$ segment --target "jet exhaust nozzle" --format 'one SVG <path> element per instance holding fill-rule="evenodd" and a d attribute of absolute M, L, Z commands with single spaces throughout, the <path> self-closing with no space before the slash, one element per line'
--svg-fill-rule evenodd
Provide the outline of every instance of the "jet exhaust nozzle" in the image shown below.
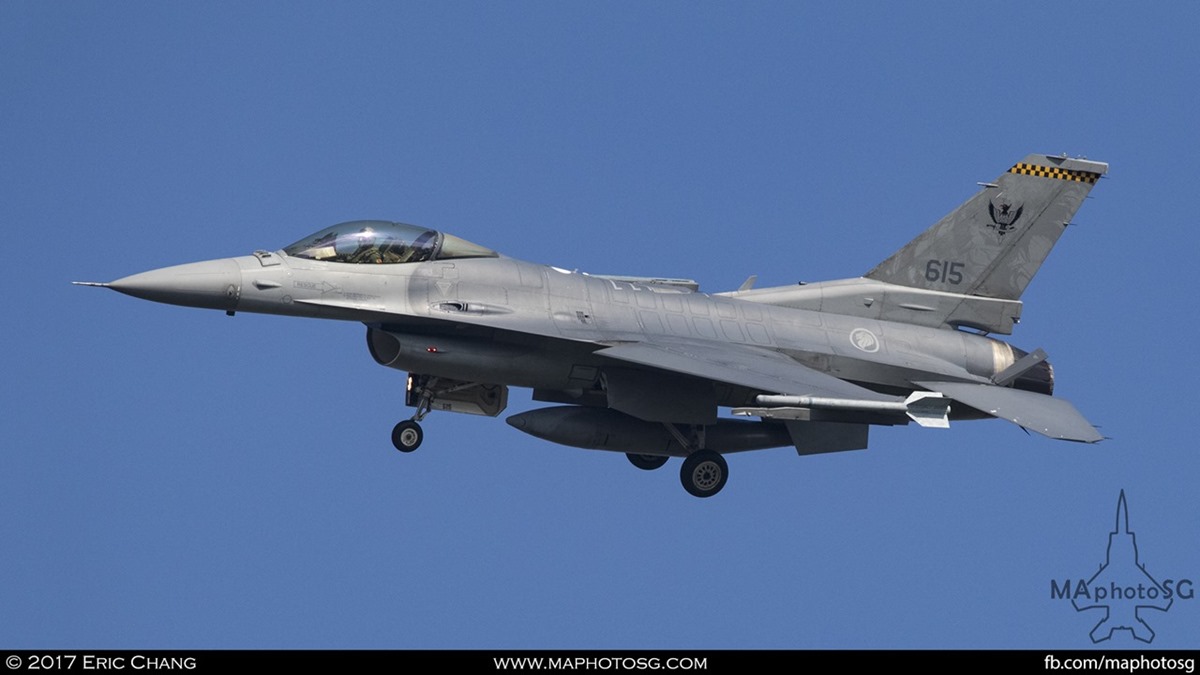
<path fill-rule="evenodd" d="M 1042 352 L 1043 358 L 1030 367 L 1025 369 L 1009 383 L 1012 388 L 1047 395 L 1053 395 L 1054 387 L 1054 374 L 1052 366 Z M 1013 347 L 1014 356 L 1019 360 L 1029 356 L 1029 352 Z M 1039 349 L 1035 354 L 1040 353 Z"/>

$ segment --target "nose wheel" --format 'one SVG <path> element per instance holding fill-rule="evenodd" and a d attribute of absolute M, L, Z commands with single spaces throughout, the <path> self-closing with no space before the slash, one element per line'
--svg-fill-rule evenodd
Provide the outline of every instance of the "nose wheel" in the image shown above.
<path fill-rule="evenodd" d="M 395 425 L 392 432 L 392 441 L 395 448 L 401 452 L 408 453 L 417 449 L 421 444 L 423 440 L 423 431 L 419 423 L 413 420 L 404 420 Z"/>

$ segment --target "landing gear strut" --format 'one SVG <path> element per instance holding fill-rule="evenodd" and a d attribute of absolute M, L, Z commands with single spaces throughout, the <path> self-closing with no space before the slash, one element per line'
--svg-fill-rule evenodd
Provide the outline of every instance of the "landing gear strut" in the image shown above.
<path fill-rule="evenodd" d="M 681 482 L 685 490 L 691 495 L 702 498 L 710 497 L 718 493 L 724 486 L 728 478 L 728 467 L 724 458 L 717 452 L 704 448 L 706 441 L 706 428 L 702 426 L 693 426 L 690 436 L 683 434 L 675 424 L 663 424 L 680 445 L 689 450 L 690 454 L 683 461 L 680 474 Z"/>
<path fill-rule="evenodd" d="M 430 378 L 430 382 L 413 382 L 414 377 L 410 376 L 409 385 L 410 401 L 414 393 L 416 400 L 415 405 L 416 411 L 411 419 L 401 421 L 394 426 L 391 437 L 394 447 L 401 452 L 407 453 L 415 451 L 421 444 L 423 440 L 423 430 L 419 423 L 431 410 L 434 396 L 432 386 L 437 382 L 436 378 Z"/>
<path fill-rule="evenodd" d="M 457 380 L 437 376 L 409 373 L 405 394 L 405 405 L 416 409 L 410 419 L 399 423 L 394 427 L 392 435 L 393 445 L 402 452 L 411 452 L 421 445 L 423 435 L 419 423 L 433 410 L 481 415 L 494 417 L 507 407 L 508 387 L 503 385 Z M 430 351 L 437 351 L 431 345 Z"/>

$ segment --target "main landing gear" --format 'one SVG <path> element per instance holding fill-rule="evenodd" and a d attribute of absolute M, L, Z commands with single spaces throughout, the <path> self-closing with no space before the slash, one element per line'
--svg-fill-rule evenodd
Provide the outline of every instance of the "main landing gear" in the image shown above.
<path fill-rule="evenodd" d="M 728 477 L 728 467 L 724 458 L 717 452 L 705 449 L 701 449 L 694 452 L 683 460 L 680 476 L 684 489 L 691 495 L 702 498 L 710 497 L 718 493 L 724 486 Z"/>
<path fill-rule="evenodd" d="M 680 478 L 683 487 L 689 494 L 701 498 L 711 497 L 719 492 L 724 486 L 728 477 L 728 466 L 724 458 L 717 452 L 704 448 L 705 440 L 705 428 L 701 426 L 692 426 L 690 434 L 686 435 L 674 424 L 666 423 L 665 427 L 682 447 L 690 452 L 681 465 Z M 628 460 L 639 469 L 652 470 L 662 467 L 668 460 L 668 456 L 626 453 Z"/>
<path fill-rule="evenodd" d="M 394 447 L 402 453 L 414 452 L 422 443 L 424 434 L 420 422 L 434 409 L 496 416 L 507 405 L 507 388 L 501 385 L 491 385 L 410 374 L 406 394 L 406 404 L 415 408 L 412 418 L 396 423 L 391 436 Z M 651 446 L 677 456 L 686 454 L 680 470 L 680 481 L 688 493 L 699 498 L 711 497 L 722 490 L 728 478 L 728 465 L 720 453 L 706 448 L 706 426 L 702 424 L 685 424 L 663 423 L 673 442 L 651 428 L 638 430 Z M 662 468 L 669 459 L 668 455 L 628 452 L 626 456 L 629 462 L 641 470 L 651 471 Z"/>

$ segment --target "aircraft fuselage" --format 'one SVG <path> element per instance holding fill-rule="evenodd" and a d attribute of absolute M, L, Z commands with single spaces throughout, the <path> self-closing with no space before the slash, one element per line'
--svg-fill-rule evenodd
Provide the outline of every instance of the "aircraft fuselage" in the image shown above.
<path fill-rule="evenodd" d="M 231 311 L 359 321 L 396 336 L 400 344 L 384 365 L 429 375 L 549 390 L 570 390 L 588 386 L 606 364 L 590 356 L 597 346 L 635 342 L 656 334 L 677 339 L 750 345 L 785 353 L 811 368 L 886 391 L 913 390 L 911 380 L 936 376 L 967 382 L 984 382 L 1014 362 L 1014 353 L 1007 343 L 977 334 L 763 304 L 669 286 L 614 280 L 507 258 L 468 259 L 396 265 L 348 265 L 295 258 L 277 251 L 157 270 L 114 282 L 114 288 L 135 289 L 142 277 L 171 274 L 173 270 L 207 266 L 215 271 L 208 276 L 210 307 Z M 200 295 L 194 289 L 175 298 L 158 288 L 148 299 L 194 305 Z M 730 391 L 720 404 L 743 405 Z M 828 348 L 812 351 L 814 343 Z"/>

